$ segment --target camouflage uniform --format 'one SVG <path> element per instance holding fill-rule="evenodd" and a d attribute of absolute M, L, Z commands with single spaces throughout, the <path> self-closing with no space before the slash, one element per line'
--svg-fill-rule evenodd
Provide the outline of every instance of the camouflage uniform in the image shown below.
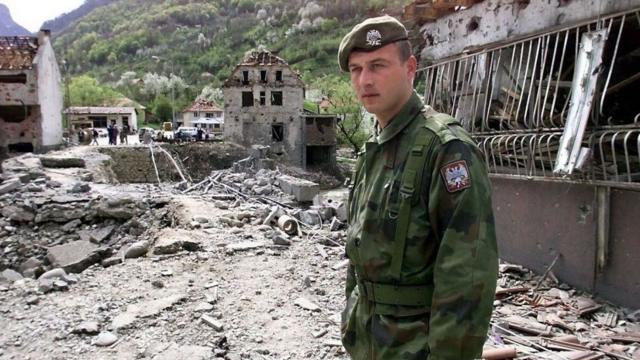
<path fill-rule="evenodd" d="M 347 305 L 342 316 L 342 342 L 353 359 L 398 359 L 463 360 L 480 357 L 490 318 L 496 283 L 498 261 L 489 182 L 483 157 L 465 130 L 452 118 L 425 107 L 415 92 L 409 101 L 375 140 L 366 143 L 357 164 L 350 196 L 346 252 L 350 260 L 346 288 Z M 421 167 L 406 166 L 413 155 Z"/>

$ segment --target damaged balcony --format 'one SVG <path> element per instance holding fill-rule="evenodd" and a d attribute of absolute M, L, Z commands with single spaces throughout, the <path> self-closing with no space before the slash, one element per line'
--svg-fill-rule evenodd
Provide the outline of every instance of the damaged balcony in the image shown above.
<path fill-rule="evenodd" d="M 576 286 L 627 306 L 639 306 L 640 285 L 627 275 L 639 267 L 628 255 L 640 251 L 634 217 L 640 197 L 640 102 L 636 101 L 640 88 L 640 7 L 628 10 L 503 41 L 441 59 L 421 69 L 418 79 L 425 84 L 425 101 L 437 110 L 451 114 L 471 133 L 485 157 L 494 187 L 494 205 L 500 250 L 503 258 L 542 272 L 559 253 L 558 276 Z"/>

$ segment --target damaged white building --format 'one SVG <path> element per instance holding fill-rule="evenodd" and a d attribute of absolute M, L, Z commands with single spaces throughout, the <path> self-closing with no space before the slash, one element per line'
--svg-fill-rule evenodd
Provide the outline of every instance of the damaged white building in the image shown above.
<path fill-rule="evenodd" d="M 0 154 L 0 159 L 7 156 L 7 152 L 40 152 L 58 146 L 62 141 L 62 103 L 61 76 L 50 40 L 50 33 L 44 30 L 39 32 L 38 37 L 0 37 L 0 95 Z"/>

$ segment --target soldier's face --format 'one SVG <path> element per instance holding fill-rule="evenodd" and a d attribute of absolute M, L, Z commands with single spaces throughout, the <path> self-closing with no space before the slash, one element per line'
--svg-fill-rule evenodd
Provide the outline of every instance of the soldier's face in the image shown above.
<path fill-rule="evenodd" d="M 416 58 L 412 56 L 406 61 L 401 60 L 398 47 L 394 44 L 390 44 L 371 52 L 359 52 L 355 51 L 350 54 L 348 63 L 352 86 L 365 109 L 376 116 L 382 127 L 386 126 L 388 121 L 399 112 L 411 95 L 412 91 L 412 85 L 417 66 Z"/>

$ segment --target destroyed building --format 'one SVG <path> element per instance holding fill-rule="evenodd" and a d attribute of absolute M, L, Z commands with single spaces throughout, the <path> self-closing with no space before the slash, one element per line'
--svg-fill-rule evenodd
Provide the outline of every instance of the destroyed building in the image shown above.
<path fill-rule="evenodd" d="M 53 49 L 50 42 L 50 31 L 43 30 L 35 37 L 18 36 L 0 37 L 0 114 L 0 159 L 6 157 L 9 152 L 40 152 L 58 146 L 62 140 L 62 100 L 61 77 Z"/>
<path fill-rule="evenodd" d="M 438 110 L 455 116 L 473 136 L 484 154 L 493 184 L 494 206 L 501 257 L 541 272 L 551 266 L 561 280 L 626 306 L 640 307 L 640 283 L 628 274 L 639 272 L 640 266 L 635 256 L 640 250 L 636 220 L 640 195 L 640 103 L 636 100 L 640 89 L 640 1 L 571 0 L 567 1 L 482 1 L 466 9 L 452 7 L 441 17 L 422 26 L 419 31 L 425 45 L 421 55 L 423 66 L 416 79 L 425 84 L 425 101 Z M 416 23 L 428 21 L 434 6 L 421 1 L 408 8 Z"/>
<path fill-rule="evenodd" d="M 184 126 L 201 128 L 206 132 L 222 136 L 224 124 L 224 111 L 212 102 L 204 100 L 198 100 L 194 102 L 182 112 L 182 118 Z"/>
<path fill-rule="evenodd" d="M 299 74 L 295 73 L 284 60 L 268 51 L 251 51 L 234 70 L 222 87 L 225 101 L 225 122 L 224 133 L 225 139 L 247 146 L 256 144 L 269 146 L 272 155 L 289 163 L 303 167 L 314 165 L 331 164 L 335 163 L 336 135 L 335 129 L 336 117 L 332 115 L 322 115 L 305 112 L 303 107 L 305 88 Z"/>

